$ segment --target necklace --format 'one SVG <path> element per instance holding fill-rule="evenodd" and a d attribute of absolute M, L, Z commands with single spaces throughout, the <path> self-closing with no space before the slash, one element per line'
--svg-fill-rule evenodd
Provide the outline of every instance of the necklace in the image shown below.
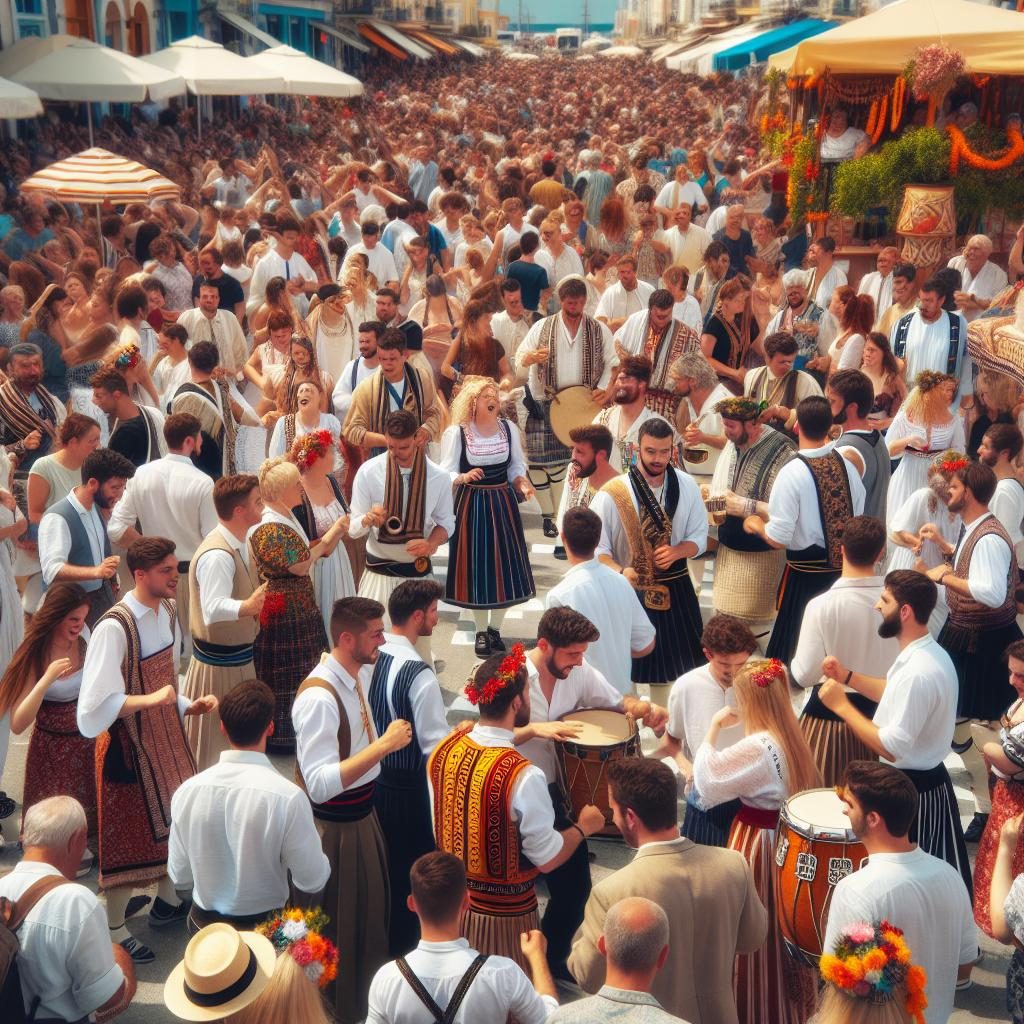
<path fill-rule="evenodd" d="M 321 316 L 319 322 L 319 328 L 326 337 L 339 337 L 350 333 L 350 325 L 347 316 L 342 315 L 340 324 L 335 326 L 328 324 L 324 316 Z"/>

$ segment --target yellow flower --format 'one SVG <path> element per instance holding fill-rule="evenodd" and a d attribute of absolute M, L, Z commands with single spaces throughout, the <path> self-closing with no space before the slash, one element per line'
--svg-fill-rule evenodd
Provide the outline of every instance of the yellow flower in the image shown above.
<path fill-rule="evenodd" d="M 875 970 L 883 970 L 888 962 L 885 952 L 879 948 L 873 948 L 865 955 L 863 963 L 866 971 Z"/>
<path fill-rule="evenodd" d="M 863 978 L 865 969 L 864 964 L 861 959 L 855 956 L 850 956 L 844 960 L 844 965 L 857 982 Z"/>

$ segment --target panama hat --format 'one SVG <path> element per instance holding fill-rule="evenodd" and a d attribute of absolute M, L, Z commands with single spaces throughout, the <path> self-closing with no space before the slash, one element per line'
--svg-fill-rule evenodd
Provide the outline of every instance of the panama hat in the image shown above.
<path fill-rule="evenodd" d="M 173 970 L 165 983 L 164 1004 L 176 1017 L 188 1021 L 216 1021 L 240 1010 L 257 998 L 267 985 L 274 971 L 276 960 L 276 952 L 270 940 L 255 932 L 240 932 L 227 923 L 216 923 L 202 929 L 188 942 L 183 959 Z"/>

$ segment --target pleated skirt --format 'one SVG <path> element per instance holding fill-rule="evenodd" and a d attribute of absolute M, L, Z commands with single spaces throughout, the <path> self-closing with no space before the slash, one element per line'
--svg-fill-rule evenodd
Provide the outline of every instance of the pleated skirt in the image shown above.
<path fill-rule="evenodd" d="M 258 677 L 252 660 L 241 666 L 215 666 L 204 663 L 193 657 L 190 661 L 185 680 L 183 692 L 191 701 L 212 693 L 220 701 L 239 683 Z M 198 771 L 202 771 L 218 762 L 220 753 L 229 749 L 228 741 L 219 728 L 220 718 L 219 713 L 194 715 L 185 719 L 185 733 L 195 758 Z"/>
<path fill-rule="evenodd" d="M 539 911 L 535 908 L 527 913 L 507 916 L 488 914 L 469 908 L 462 917 L 461 933 L 468 941 L 471 948 L 492 956 L 503 956 L 513 960 L 529 975 L 530 968 L 521 951 L 520 934 L 535 929 L 540 929 Z"/>
<path fill-rule="evenodd" d="M 795 568 L 791 562 L 787 562 L 779 586 L 777 598 L 777 615 L 773 631 L 766 650 L 766 657 L 779 659 L 788 666 L 795 652 L 806 606 L 811 599 L 825 592 L 841 575 L 840 571 L 825 567 L 808 570 Z"/>
<path fill-rule="evenodd" d="M 833 787 L 842 783 L 847 765 L 853 760 L 877 760 L 877 754 L 858 739 L 848 725 L 826 708 L 818 697 L 819 687 L 814 687 L 799 719 L 800 727 L 822 775 L 824 787 Z M 859 693 L 849 693 L 849 698 L 857 709 L 868 718 L 872 718 L 877 706 Z"/>
<path fill-rule="evenodd" d="M 957 717 L 997 722 L 1005 709 L 1016 699 L 1016 693 L 1008 682 L 1004 654 L 1007 647 L 1024 636 L 1016 621 L 995 628 L 978 630 L 954 625 L 951 618 L 946 621 L 937 639 L 940 645 L 947 651 L 956 668 L 959 687 Z"/>
<path fill-rule="evenodd" d="M 992 876 L 1002 828 L 1006 821 L 1024 812 L 1024 783 L 998 779 L 993 790 L 991 812 L 977 851 L 973 876 L 974 886 L 974 915 L 976 923 L 987 935 L 992 936 L 992 928 L 990 912 L 990 899 Z M 1024 843 L 1018 843 L 1012 858 L 1011 868 L 1014 879 L 1024 871 Z"/>
<path fill-rule="evenodd" d="M 945 766 L 941 764 L 934 769 L 917 771 L 901 768 L 912 781 L 919 794 L 919 807 L 917 817 L 909 832 L 909 840 L 917 843 L 926 852 L 946 861 L 960 873 L 969 895 L 973 896 L 972 874 L 958 806 L 951 779 Z"/>
<path fill-rule="evenodd" d="M 516 496 L 508 482 L 497 484 L 464 486 L 457 489 L 455 496 L 455 528 L 449 543 L 449 563 L 446 581 L 445 602 L 459 607 L 487 609 L 509 607 L 529 600 L 537 594 Z"/>
<path fill-rule="evenodd" d="M 751 867 L 756 890 L 768 912 L 769 921 L 767 937 L 763 946 L 752 953 L 737 955 L 734 976 L 734 986 L 739 1023 L 745 1024 L 805 1024 L 814 1011 L 817 991 L 817 973 L 812 969 L 800 964 L 786 953 L 775 911 L 775 895 L 774 830 L 764 829 L 736 819 L 729 834 L 728 847 L 743 854 Z"/>
<path fill-rule="evenodd" d="M 728 844 L 730 831 L 736 814 L 740 807 L 740 800 L 734 800 L 707 810 L 687 801 L 681 835 L 701 845 L 725 848 Z"/>
<path fill-rule="evenodd" d="M 654 650 L 643 658 L 633 658 L 631 675 L 633 683 L 660 684 L 671 684 L 681 675 L 706 662 L 700 640 L 703 627 L 699 603 L 687 570 L 681 576 L 667 583 L 670 591 L 671 604 L 667 611 L 655 611 L 645 608 L 646 613 L 657 633 Z"/>

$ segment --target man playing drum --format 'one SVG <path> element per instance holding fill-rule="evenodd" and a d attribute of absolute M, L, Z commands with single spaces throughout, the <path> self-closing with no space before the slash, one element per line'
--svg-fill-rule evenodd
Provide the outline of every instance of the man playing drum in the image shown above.
<path fill-rule="evenodd" d="M 578 724 L 559 720 L 581 709 L 605 708 L 623 712 L 653 729 L 660 730 L 668 719 L 665 709 L 633 697 L 623 697 L 599 672 L 583 660 L 588 644 L 599 639 L 599 631 L 586 617 L 568 607 L 546 610 L 538 626 L 538 645 L 527 656 L 530 717 L 529 724 L 516 730 L 515 742 L 520 752 L 544 772 L 555 813 L 555 828 L 562 830 L 572 825 L 567 791 L 560 777 L 557 752 L 552 740 L 574 739 L 582 729 Z M 571 857 L 548 875 L 550 899 L 541 925 L 548 943 L 548 959 L 555 977 L 570 978 L 565 965 L 574 934 L 581 921 L 591 886 L 587 846 L 583 841 Z"/>
<path fill-rule="evenodd" d="M 587 285 L 580 277 L 572 276 L 559 283 L 558 292 L 561 308 L 559 312 L 536 323 L 527 334 L 516 353 L 516 368 L 520 376 L 529 368 L 528 387 L 524 397 L 529 414 L 526 426 L 527 451 L 529 474 L 543 512 L 545 537 L 555 538 L 558 534 L 554 519 L 570 457 L 569 449 L 553 434 L 549 407 L 557 394 L 567 388 L 581 385 L 593 389 L 593 398 L 599 405 L 604 403 L 615 357 L 612 335 L 608 328 L 584 313 L 587 296 Z"/>

